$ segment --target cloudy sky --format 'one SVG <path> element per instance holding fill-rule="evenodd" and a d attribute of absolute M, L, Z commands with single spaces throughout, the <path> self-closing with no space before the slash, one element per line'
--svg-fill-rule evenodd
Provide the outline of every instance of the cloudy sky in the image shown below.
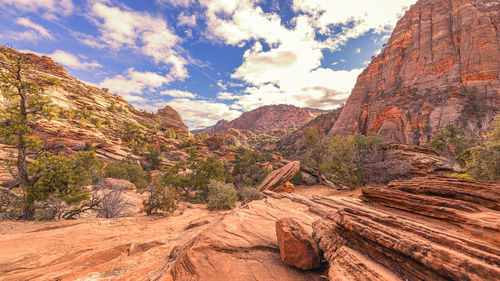
<path fill-rule="evenodd" d="M 334 109 L 347 98 L 359 74 L 387 40 L 396 22 L 415 0 L 359 0 L 349 1 L 327 0 L 125 0 L 0 0 L 1 22 L 0 41 L 2 45 L 9 43 L 19 50 L 28 50 L 49 56 L 66 67 L 71 75 L 94 86 L 107 88 L 123 97 L 137 108 L 151 112 L 168 104 L 179 111 L 191 130 L 211 125 L 220 119 L 232 120 L 245 111 L 267 104 L 284 104 L 325 109 Z"/>

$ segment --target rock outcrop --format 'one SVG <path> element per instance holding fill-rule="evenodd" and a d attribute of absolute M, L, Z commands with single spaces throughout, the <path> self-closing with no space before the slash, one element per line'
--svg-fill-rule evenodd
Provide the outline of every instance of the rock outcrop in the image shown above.
<path fill-rule="evenodd" d="M 313 235 L 329 264 L 329 279 L 334 280 L 496 280 L 500 278 L 500 226 L 499 222 L 500 184 L 443 177 L 427 177 L 404 181 L 394 181 L 386 187 L 370 187 L 362 189 L 364 204 L 348 199 L 341 200 L 330 198 L 333 202 L 325 203 L 338 209 L 327 213 L 323 219 L 315 222 Z"/>
<path fill-rule="evenodd" d="M 119 160 L 131 153 L 124 139 L 124 132 L 127 124 L 137 124 L 141 133 L 145 134 L 151 128 L 159 127 L 157 132 L 148 132 L 151 143 L 161 143 L 173 148 L 172 140 L 167 140 L 162 131 L 173 129 L 178 134 L 189 134 L 188 129 L 177 112 L 169 107 L 159 110 L 157 114 L 137 110 L 120 96 L 110 93 L 105 89 L 99 89 L 85 84 L 68 74 L 64 68 L 49 58 L 44 56 L 40 57 L 33 54 L 24 54 L 29 62 L 33 67 L 33 71 L 29 71 L 27 79 L 37 83 L 43 90 L 43 94 L 49 97 L 54 106 L 54 112 L 57 117 L 51 120 L 38 120 L 33 134 L 41 139 L 49 150 L 64 153 L 72 153 L 85 149 L 85 145 L 91 145 L 96 148 L 96 154 L 101 158 L 112 160 Z M 0 55 L 8 50 L 0 46 Z M 159 119 L 161 124 L 157 124 Z"/>
<path fill-rule="evenodd" d="M 487 129 L 486 125 L 500 110 L 500 32 L 500 3 L 496 0 L 418 0 L 399 21 L 384 49 L 371 62 L 358 78 L 357 82 L 330 134 L 380 133 L 387 141 L 417 144 L 425 143 L 435 133 L 448 123 L 465 126 L 469 135 L 479 136 Z"/>
<path fill-rule="evenodd" d="M 320 267 L 320 259 L 317 247 L 312 238 L 299 223 L 292 219 L 288 218 L 284 218 L 276 221 L 276 234 L 282 260 L 285 264 L 293 266 L 303 270 L 311 270 Z"/>
<path fill-rule="evenodd" d="M 363 188 L 361 199 L 339 194 L 332 196 L 304 195 L 263 191 L 266 198 L 249 202 L 231 211 L 212 212 L 201 206 L 182 203 L 174 214 L 163 218 L 138 216 L 105 220 L 95 218 L 73 221 L 47 222 L 27 222 L 5 221 L 0 223 L 0 279 L 13 280 L 76 280 L 99 279 L 134 280 L 325 280 L 326 275 L 332 280 L 498 280 L 500 276 L 500 184 L 446 177 L 425 177 L 404 181 L 395 181 L 388 185 Z M 320 270 L 303 271 L 283 263 L 276 235 L 275 221 L 288 217 L 297 222 L 312 236 L 330 267 L 324 272 Z"/>
<path fill-rule="evenodd" d="M 279 190 L 282 187 L 300 170 L 300 161 L 293 161 L 278 169 L 271 172 L 262 182 L 259 187 L 259 190 L 262 191 L 266 190 L 273 191 Z"/>

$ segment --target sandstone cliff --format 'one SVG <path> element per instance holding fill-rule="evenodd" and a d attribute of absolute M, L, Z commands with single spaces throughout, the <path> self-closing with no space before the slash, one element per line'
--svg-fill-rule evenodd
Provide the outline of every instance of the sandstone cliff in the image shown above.
<path fill-rule="evenodd" d="M 143 132 L 155 127 L 158 133 L 150 133 L 152 143 L 165 141 L 162 131 L 173 130 L 180 134 L 189 134 L 188 128 L 183 122 L 179 114 L 172 108 L 168 106 L 160 110 L 155 114 L 137 110 L 120 96 L 110 93 L 105 89 L 100 89 L 87 85 L 68 74 L 64 68 L 46 56 L 39 57 L 33 54 L 25 54 L 28 61 L 33 68 L 29 73 L 28 79 L 35 82 L 42 87 L 44 94 L 48 96 L 54 105 L 55 118 L 51 120 L 39 120 L 33 134 L 42 139 L 49 150 L 65 150 L 69 152 L 84 149 L 86 142 L 97 147 L 96 152 L 99 157 L 109 159 L 120 159 L 130 153 L 129 149 L 123 140 L 123 132 L 127 124 L 136 123 Z M 0 53 L 1 54 L 7 50 L 2 47 Z"/>
<path fill-rule="evenodd" d="M 328 134 L 380 133 L 386 140 L 416 144 L 423 144 L 437 131 L 449 122 L 464 127 L 470 135 L 480 135 L 486 130 L 485 126 L 500 109 L 500 32 L 500 2 L 496 0 L 420 0 L 400 19 L 384 49 L 380 53 L 361 74 L 339 118 Z"/>

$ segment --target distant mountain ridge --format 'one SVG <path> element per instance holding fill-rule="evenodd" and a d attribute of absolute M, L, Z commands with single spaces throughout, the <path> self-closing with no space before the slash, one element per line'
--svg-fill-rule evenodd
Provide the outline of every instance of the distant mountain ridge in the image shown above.
<path fill-rule="evenodd" d="M 194 133 L 225 134 L 230 129 L 249 131 L 255 134 L 262 134 L 282 130 L 297 129 L 301 127 L 318 116 L 326 112 L 325 110 L 302 108 L 291 105 L 279 104 L 281 105 L 271 105 L 263 106 L 253 110 L 244 113 L 239 117 L 231 121 L 222 120 L 218 121 L 215 125 L 204 129 L 191 131 Z"/>

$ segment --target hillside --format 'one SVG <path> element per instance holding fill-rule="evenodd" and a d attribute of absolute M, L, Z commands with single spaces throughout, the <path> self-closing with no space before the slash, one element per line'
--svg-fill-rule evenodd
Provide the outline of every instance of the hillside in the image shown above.
<path fill-rule="evenodd" d="M 239 117 L 231 121 L 221 120 L 215 125 L 202 130 L 192 131 L 195 133 L 205 132 L 209 134 L 223 134 L 227 133 L 229 129 L 236 129 L 242 131 L 249 131 L 255 134 L 264 134 L 276 131 L 284 131 L 299 128 L 319 115 L 326 112 L 322 110 L 305 108 L 301 108 L 291 105 L 273 105 L 263 106 L 253 110 L 244 113 Z"/>
<path fill-rule="evenodd" d="M 49 97 L 54 106 L 53 110 L 55 117 L 51 120 L 39 120 L 33 134 L 41 139 L 49 150 L 56 150 L 69 153 L 83 149 L 89 144 L 96 147 L 96 152 L 99 157 L 107 159 L 120 159 L 130 153 L 130 147 L 124 143 L 124 130 L 131 124 L 137 125 L 137 130 L 145 132 L 150 131 L 154 128 L 158 132 L 150 134 L 151 142 L 168 142 L 162 132 L 172 130 L 179 134 L 189 135 L 187 127 L 183 122 L 179 114 L 172 108 L 167 106 L 154 114 L 137 110 L 120 96 L 110 93 L 105 89 L 99 89 L 88 85 L 69 75 L 64 68 L 46 56 L 39 57 L 33 54 L 24 54 L 32 68 L 28 73 L 28 79 L 37 83 L 43 90 L 43 94 Z M 6 49 L 2 47 L 0 51 L 0 60 L 5 61 L 4 53 Z"/>
<path fill-rule="evenodd" d="M 446 124 L 451 123 L 465 128 L 470 136 L 483 136 L 488 124 L 499 111 L 500 105 L 500 2 L 495 0 L 462 1 L 422 0 L 416 3 L 398 22 L 386 46 L 371 62 L 358 78 L 357 82 L 342 112 L 329 134 L 380 133 L 386 140 L 414 144 L 423 144 Z"/>

